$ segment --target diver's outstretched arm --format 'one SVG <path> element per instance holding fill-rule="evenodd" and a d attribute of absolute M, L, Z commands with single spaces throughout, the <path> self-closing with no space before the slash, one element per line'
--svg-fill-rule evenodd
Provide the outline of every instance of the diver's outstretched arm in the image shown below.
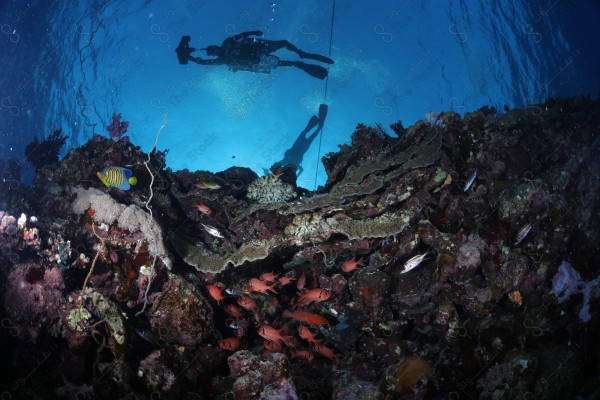
<path fill-rule="evenodd" d="M 257 30 L 253 31 L 243 32 L 230 37 L 229 39 L 233 39 L 234 41 L 239 42 L 251 36 L 263 36 L 263 32 L 259 30 Z"/>
<path fill-rule="evenodd" d="M 241 33 L 234 36 L 238 36 L 240 35 L 244 38 L 246 38 L 250 36 L 263 36 L 263 32 L 259 30 L 253 30 L 255 31 L 250 31 Z"/>

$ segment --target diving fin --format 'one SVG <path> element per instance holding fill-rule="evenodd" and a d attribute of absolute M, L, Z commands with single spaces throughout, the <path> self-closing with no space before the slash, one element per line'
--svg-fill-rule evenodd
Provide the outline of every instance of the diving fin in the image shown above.
<path fill-rule="evenodd" d="M 195 51 L 195 49 L 189 47 L 189 43 L 192 38 L 189 35 L 183 36 L 178 46 L 175 51 L 176 51 L 178 59 L 180 64 L 187 64 L 191 56 L 191 52 Z"/>
<path fill-rule="evenodd" d="M 328 109 L 328 105 L 326 104 L 320 104 L 318 112 L 318 117 L 322 124 L 325 120 L 327 115 Z"/>
<path fill-rule="evenodd" d="M 293 65 L 301 69 L 310 75 L 316 78 L 320 79 L 324 79 L 327 77 L 328 73 L 327 69 L 323 67 L 318 65 L 308 64 L 298 61 L 296 61 Z"/>
<path fill-rule="evenodd" d="M 317 54 L 302 52 L 298 53 L 302 59 L 303 58 L 311 59 L 329 64 L 333 64 L 334 62 L 331 58 L 327 57 Z"/>
<path fill-rule="evenodd" d="M 308 132 L 318 125 L 319 125 L 320 121 L 320 119 L 316 116 L 312 116 L 309 121 L 302 133 L 304 134 L 307 132 Z"/>

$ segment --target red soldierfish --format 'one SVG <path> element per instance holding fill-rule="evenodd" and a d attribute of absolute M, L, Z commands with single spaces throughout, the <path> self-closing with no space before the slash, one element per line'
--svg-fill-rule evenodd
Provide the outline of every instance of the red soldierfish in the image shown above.
<path fill-rule="evenodd" d="M 282 331 L 274 328 L 267 325 L 261 325 L 257 331 L 259 335 L 265 339 L 275 342 L 279 344 L 284 343 L 289 347 L 294 347 L 295 343 L 293 336 L 283 336 Z"/>
<path fill-rule="evenodd" d="M 260 279 L 261 280 L 267 282 L 276 282 L 278 277 L 278 275 L 271 271 L 272 272 L 268 272 L 261 274 Z"/>
<path fill-rule="evenodd" d="M 222 294 L 222 289 L 218 286 L 220 285 L 206 285 L 207 288 L 211 297 L 219 304 L 222 305 L 223 301 L 224 298 Z"/>
<path fill-rule="evenodd" d="M 271 285 L 269 285 L 264 281 L 255 278 L 251 278 L 249 281 L 247 286 L 249 290 L 265 294 L 269 294 L 269 291 L 275 294 L 277 294 L 277 292 L 274 287 L 275 287 L 275 284 Z"/>
<path fill-rule="evenodd" d="M 316 339 L 313 333 L 307 327 L 301 326 L 298 329 L 298 333 L 300 337 L 308 342 L 314 347 L 316 347 L 320 345 L 321 339 Z"/>
<path fill-rule="evenodd" d="M 354 257 L 353 259 L 345 261 L 341 267 L 342 272 L 350 272 L 358 268 L 359 265 L 364 266 L 366 265 L 362 262 L 362 258 L 358 260 L 357 261 Z"/>
<path fill-rule="evenodd" d="M 325 325 L 330 322 L 325 318 L 320 315 L 314 313 L 303 311 L 291 312 L 287 310 L 283 312 L 283 316 L 288 318 L 292 318 L 305 323 L 312 325 Z"/>
<path fill-rule="evenodd" d="M 219 347 L 225 350 L 234 350 L 239 346 L 241 342 L 239 338 L 231 337 L 232 338 L 227 338 L 220 341 L 219 342 Z"/>
<path fill-rule="evenodd" d="M 330 299 L 331 293 L 324 289 L 317 288 L 315 289 L 305 289 L 298 293 L 299 297 L 298 301 L 296 305 L 301 306 L 308 304 L 312 302 L 319 302 L 324 301 Z"/>
<path fill-rule="evenodd" d="M 310 362 L 314 360 L 314 354 L 309 351 L 304 350 L 300 350 L 293 353 L 292 352 L 291 358 L 297 358 L 305 361 Z"/>

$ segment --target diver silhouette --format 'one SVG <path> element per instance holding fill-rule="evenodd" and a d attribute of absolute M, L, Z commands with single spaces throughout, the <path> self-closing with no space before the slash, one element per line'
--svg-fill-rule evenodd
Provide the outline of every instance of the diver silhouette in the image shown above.
<path fill-rule="evenodd" d="M 199 57 L 193 57 L 191 53 L 198 50 L 189 46 L 191 36 L 183 36 L 176 50 L 178 58 L 180 64 L 186 64 L 190 61 L 203 65 L 227 65 L 229 69 L 235 72 L 239 70 L 266 73 L 279 66 L 291 66 L 296 67 L 319 79 L 327 77 L 328 71 L 323 66 L 305 63 L 301 61 L 294 61 L 282 60 L 278 57 L 270 54 L 283 48 L 295 52 L 302 58 L 314 60 L 329 64 L 334 63 L 332 59 L 324 56 L 305 52 L 286 40 L 271 40 L 252 38 L 250 36 L 263 36 L 262 32 L 257 30 L 238 34 L 225 39 L 221 46 L 212 45 L 199 50 L 205 50 L 208 56 L 217 57 L 212 59 L 203 59 Z"/>
<path fill-rule="evenodd" d="M 289 149 L 285 151 L 283 159 L 274 164 L 283 168 L 290 166 L 295 166 L 296 170 L 296 176 L 299 176 L 303 171 L 302 163 L 304 155 L 307 152 L 315 138 L 316 138 L 323 128 L 327 112 L 327 105 L 321 104 L 319 108 L 318 116 L 314 115 L 310 118 L 306 126 Z M 305 135 L 316 127 L 316 129 L 308 136 Z"/>

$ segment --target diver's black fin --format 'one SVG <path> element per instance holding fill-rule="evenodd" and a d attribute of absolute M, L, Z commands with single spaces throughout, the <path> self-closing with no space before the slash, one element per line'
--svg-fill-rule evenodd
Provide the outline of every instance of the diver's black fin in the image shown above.
<path fill-rule="evenodd" d="M 320 125 L 321 121 L 317 116 L 312 116 L 309 120 L 306 126 L 302 132 L 301 132 L 300 136 L 305 136 L 306 134 L 307 133 L 317 126 Z"/>
<path fill-rule="evenodd" d="M 328 105 L 326 104 L 320 104 L 318 112 L 318 117 L 321 123 L 324 123 L 325 120 L 327 115 L 328 109 Z"/>
<path fill-rule="evenodd" d="M 299 54 L 301 58 L 306 58 L 311 59 L 329 64 L 333 64 L 334 62 L 331 58 L 327 57 L 317 54 L 302 52 L 299 53 Z"/>
<path fill-rule="evenodd" d="M 320 123 L 320 121 L 319 117 L 315 116 L 312 116 L 309 121 L 303 132 L 307 132 L 311 130 Z"/>
<path fill-rule="evenodd" d="M 182 36 L 182 38 L 176 50 L 177 56 L 180 64 L 187 64 L 191 56 L 190 55 L 190 50 L 195 50 L 189 48 L 189 44 L 191 37 L 188 35 L 184 36 Z"/>
<path fill-rule="evenodd" d="M 307 73 L 312 76 L 319 79 L 324 79 L 327 77 L 328 73 L 327 69 L 323 67 L 318 65 L 308 64 L 298 61 L 293 64 Z"/>

